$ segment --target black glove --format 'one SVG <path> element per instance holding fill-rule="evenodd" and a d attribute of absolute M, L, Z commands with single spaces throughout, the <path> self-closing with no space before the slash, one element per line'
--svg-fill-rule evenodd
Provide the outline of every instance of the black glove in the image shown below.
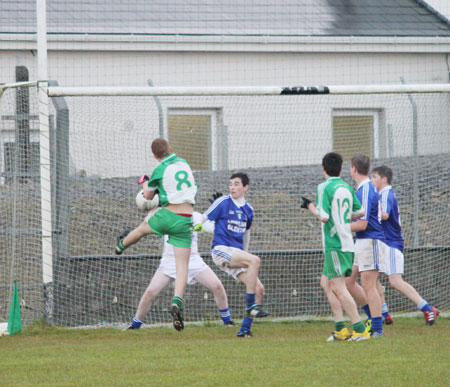
<path fill-rule="evenodd" d="M 309 204 L 313 203 L 311 201 L 311 200 L 303 196 L 300 198 L 302 199 L 301 208 L 308 209 Z"/>
<path fill-rule="evenodd" d="M 212 195 L 212 199 L 209 199 L 209 201 L 211 204 L 216 200 L 222 196 L 224 195 L 220 192 L 215 191 L 217 192 Z"/>

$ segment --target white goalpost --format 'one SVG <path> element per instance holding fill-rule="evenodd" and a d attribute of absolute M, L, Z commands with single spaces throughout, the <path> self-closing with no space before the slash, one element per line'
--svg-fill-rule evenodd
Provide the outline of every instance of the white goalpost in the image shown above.
<path fill-rule="evenodd" d="M 140 298 L 158 265 L 161 249 L 159 240 L 149 237 L 126 251 L 126 256 L 116 257 L 113 252 L 116 238 L 125 228 L 136 226 L 145 216 L 135 205 L 138 175 L 151 172 L 156 163 L 150 152 L 151 141 L 163 133 L 177 153 L 191 163 L 199 189 L 196 211 L 206 211 L 213 191 L 227 192 L 229 174 L 241 170 L 249 174 L 251 184 L 247 199 L 256 211 L 250 250 L 262 258 L 261 278 L 266 290 L 263 302 L 274 318 L 315 318 L 331 314 L 319 284 L 322 262 L 320 225 L 300 209 L 300 195 L 315 196 L 316 185 L 321 182 L 320 161 L 325 152 L 335 150 L 345 155 L 343 178 L 351 183 L 348 161 L 353 154 L 366 153 L 372 158 L 372 167 L 386 164 L 394 170 L 394 187 L 399 201 L 405 242 L 405 278 L 429 301 L 444 310 L 450 309 L 447 292 L 450 249 L 448 234 L 448 196 L 450 137 L 450 86 L 446 84 L 414 85 L 311 86 L 283 87 L 101 87 L 48 87 L 47 115 L 39 87 L 29 87 L 31 110 L 41 112 L 40 128 L 48 126 L 48 137 L 39 135 L 39 159 L 48 158 L 48 169 L 41 167 L 38 179 L 29 177 L 27 185 L 19 177 L 23 163 L 17 162 L 3 172 L 2 188 L 8 193 L 1 202 L 2 208 L 14 214 L 15 221 L 6 225 L 10 241 L 4 258 L 7 262 L 14 245 L 15 269 L 34 295 L 27 296 L 30 308 L 24 314 L 24 321 L 31 321 L 45 311 L 49 301 L 43 299 L 42 286 L 51 282 L 53 292 L 52 323 L 64 326 L 125 324 L 132 318 Z M 193 322 L 218 319 L 212 295 L 199 285 L 189 286 L 186 296 L 186 319 Z M 224 282 L 233 315 L 241 315 L 241 285 L 217 271 L 209 257 L 211 237 L 201 234 L 198 245 L 206 261 Z M 170 292 L 167 288 L 155 302 L 145 322 L 150 325 L 169 322 L 167 309 Z M 393 313 L 415 312 L 415 305 L 391 289 L 383 277 L 387 300 Z M 14 88 L 6 87 L 0 102 L 0 113 L 5 115 L 15 110 Z M 16 152 L 16 157 L 25 157 L 23 152 Z"/>
<path fill-rule="evenodd" d="M 328 94 L 344 95 L 347 94 L 382 94 L 427 93 L 450 93 L 450 84 L 417 84 L 413 85 L 401 84 L 396 85 L 346 85 L 324 86 L 301 86 L 283 87 L 273 86 L 235 87 L 156 87 L 149 88 L 145 87 L 49 87 L 49 96 L 157 96 L 221 96 L 292 95 L 305 95 Z"/>

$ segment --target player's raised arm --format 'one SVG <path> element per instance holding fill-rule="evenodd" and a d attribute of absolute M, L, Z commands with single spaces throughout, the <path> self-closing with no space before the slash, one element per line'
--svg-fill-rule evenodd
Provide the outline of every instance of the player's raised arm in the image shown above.
<path fill-rule="evenodd" d="M 212 234 L 214 233 L 215 227 L 215 223 L 214 221 L 206 220 L 203 224 L 204 232 L 206 232 Z"/>
<path fill-rule="evenodd" d="M 302 199 L 301 208 L 307 209 L 318 219 L 322 222 L 325 223 L 328 221 L 328 218 L 323 217 L 319 215 L 316 207 L 312 202 L 311 200 L 303 196 L 300 198 Z"/>
<path fill-rule="evenodd" d="M 146 200 L 152 200 L 157 190 L 156 189 L 152 189 L 148 187 L 148 182 L 150 178 L 149 179 L 148 175 L 145 174 L 141 176 L 138 182 L 139 185 L 142 185 L 143 189 L 144 197 Z"/>

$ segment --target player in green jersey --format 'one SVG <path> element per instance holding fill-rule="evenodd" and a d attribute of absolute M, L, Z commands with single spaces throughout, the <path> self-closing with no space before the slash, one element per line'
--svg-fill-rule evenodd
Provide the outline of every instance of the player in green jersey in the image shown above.
<path fill-rule="evenodd" d="M 354 255 L 354 246 L 350 223 L 354 220 L 364 216 L 364 210 L 356 196 L 352 187 L 340 178 L 343 159 L 338 153 L 330 152 L 325 155 L 322 160 L 322 173 L 326 180 L 318 186 L 316 196 L 317 208 L 307 197 L 302 197 L 302 207 L 312 212 L 314 216 L 322 222 L 322 234 L 324 257 L 324 262 L 321 285 L 328 297 L 335 319 L 335 329 L 327 341 L 344 340 L 358 341 L 367 340 L 370 336 L 359 316 L 356 304 L 346 287 L 345 278 L 351 275 Z M 336 306 L 336 298 L 350 319 L 353 326 L 353 332 L 351 336 L 344 323 L 342 314 Z"/>
<path fill-rule="evenodd" d="M 176 155 L 165 139 L 160 138 L 153 140 L 152 147 L 153 156 L 161 163 L 154 169 L 150 178 L 144 174 L 138 182 L 143 186 L 145 199 L 151 200 L 158 189 L 161 207 L 149 220 L 145 221 L 123 238 L 120 238 L 116 247 L 116 254 L 120 254 L 127 248 L 138 241 L 144 236 L 152 233 L 160 237 L 168 235 L 168 243 L 173 245 L 174 249 L 176 265 L 176 275 L 174 295 L 172 300 L 171 313 L 175 330 L 184 330 L 183 313 L 183 298 L 187 282 L 191 242 L 191 233 L 193 206 L 197 190 L 192 171 L 187 162 Z"/>

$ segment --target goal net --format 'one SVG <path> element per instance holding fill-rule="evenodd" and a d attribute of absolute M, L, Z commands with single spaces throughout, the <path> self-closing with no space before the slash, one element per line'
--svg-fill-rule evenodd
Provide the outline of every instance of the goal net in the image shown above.
<path fill-rule="evenodd" d="M 49 107 L 51 185 L 43 188 L 39 176 L 40 153 L 37 91 L 35 87 L 6 88 L 0 100 L 1 163 L 0 196 L 2 247 L 0 251 L 0 319 L 6 319 L 13 280 L 17 279 L 22 306 L 22 317 L 26 324 L 43 316 L 46 306 L 42 276 L 41 196 L 43 189 L 51 189 L 53 301 L 49 322 L 57 325 L 74 326 L 126 323 L 133 318 L 137 305 L 159 264 L 161 241 L 149 235 L 120 256 L 113 255 L 116 239 L 124 229 L 137 226 L 146 215 L 136 208 L 135 197 L 140 188 L 137 183 L 140 174 L 150 173 L 157 164 L 151 153 L 151 142 L 158 137 L 166 137 L 176 153 L 190 162 L 199 188 L 195 211 L 204 212 L 214 191 L 226 193 L 231 172 L 242 171 L 250 176 L 250 188 L 246 197 L 255 212 L 249 249 L 262 258 L 260 277 L 265 289 L 263 304 L 273 317 L 283 318 L 329 316 L 331 311 L 319 284 L 323 261 L 320 225 L 310 213 L 300 208 L 300 195 L 314 198 L 317 185 L 323 181 L 320 163 L 324 154 L 333 150 L 345 156 L 342 177 L 352 185 L 348 161 L 354 154 L 363 153 L 371 156 L 371 167 L 389 165 L 394 171 L 393 185 L 399 202 L 405 243 L 405 278 L 429 302 L 444 310 L 449 310 L 448 285 L 450 281 L 450 239 L 449 235 L 450 177 L 449 159 L 450 143 L 450 95 L 446 93 L 417 92 L 406 94 L 386 89 L 383 94 L 356 87 L 352 94 L 313 94 L 323 89 L 304 90 L 307 95 L 296 93 L 299 89 L 284 89 L 286 95 L 261 95 L 267 89 L 242 91 L 244 95 L 168 95 L 139 95 L 131 89 L 117 88 L 114 95 L 98 95 L 87 87 L 76 97 L 52 90 Z M 187 286 L 186 299 L 186 321 L 220 321 L 212 293 L 200 284 Z M 211 234 L 200 234 L 199 248 L 205 260 L 222 280 L 228 295 L 232 316 L 243 315 L 245 287 L 217 269 L 210 258 Z M 169 322 L 168 307 L 173 288 L 167 287 L 155 301 L 144 323 L 151 324 Z M 392 313 L 417 311 L 416 306 L 389 286 L 385 275 L 380 277 L 386 288 L 386 299 Z M 183 94 L 182 88 L 171 94 Z"/>

